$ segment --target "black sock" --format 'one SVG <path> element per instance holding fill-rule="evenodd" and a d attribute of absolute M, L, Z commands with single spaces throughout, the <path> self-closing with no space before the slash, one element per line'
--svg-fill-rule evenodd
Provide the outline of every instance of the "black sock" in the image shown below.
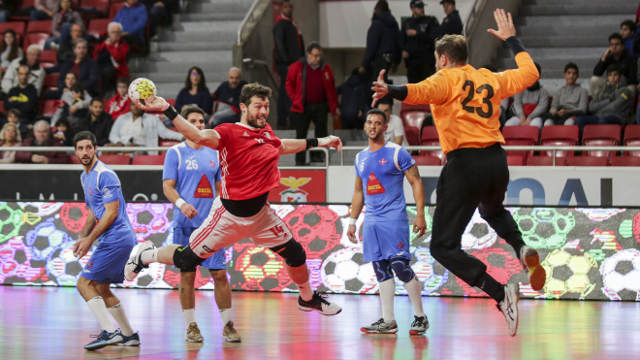
<path fill-rule="evenodd" d="M 504 286 L 495 280 L 495 279 L 485 272 L 482 276 L 480 280 L 480 284 L 478 287 L 480 288 L 490 296 L 498 302 L 502 301 L 505 296 L 504 290 Z"/>

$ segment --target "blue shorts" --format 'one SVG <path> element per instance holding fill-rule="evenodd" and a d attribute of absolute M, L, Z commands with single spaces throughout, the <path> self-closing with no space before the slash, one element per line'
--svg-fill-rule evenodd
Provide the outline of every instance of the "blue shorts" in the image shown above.
<path fill-rule="evenodd" d="M 365 220 L 363 226 L 363 259 L 368 262 L 371 261 L 385 260 L 400 257 L 411 259 L 409 237 L 409 225 L 407 221 L 394 221 L 374 222 Z"/>
<path fill-rule="evenodd" d="M 225 249 L 221 249 L 203 262 L 200 265 L 210 270 L 226 270 L 227 266 L 225 260 Z M 190 237 L 194 230 L 198 228 L 188 227 L 174 227 L 173 243 L 183 246 L 188 245 Z"/>
<path fill-rule="evenodd" d="M 133 247 L 134 241 L 123 241 L 115 243 L 110 243 L 106 244 L 102 242 L 99 243 L 80 275 L 86 279 L 95 281 L 99 283 L 114 283 L 116 284 L 124 282 L 124 268 Z"/>

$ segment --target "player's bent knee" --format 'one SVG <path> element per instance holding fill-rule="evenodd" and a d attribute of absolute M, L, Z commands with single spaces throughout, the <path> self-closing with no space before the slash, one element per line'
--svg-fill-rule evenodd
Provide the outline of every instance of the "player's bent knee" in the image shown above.
<path fill-rule="evenodd" d="M 409 260 L 404 258 L 395 258 L 391 260 L 391 266 L 397 277 L 402 281 L 406 283 L 410 281 L 415 277 L 415 273 L 409 264 Z"/>
<path fill-rule="evenodd" d="M 285 261 L 288 266 L 293 267 L 298 267 L 304 265 L 306 262 L 306 254 L 301 244 L 292 239 L 285 244 L 270 248 L 273 251 L 282 257 Z"/>
<path fill-rule="evenodd" d="M 205 260 L 205 259 L 198 257 L 188 245 L 181 247 L 177 248 L 173 255 L 174 265 L 182 271 L 180 272 L 195 272 L 197 266 Z"/>
<path fill-rule="evenodd" d="M 387 260 L 379 260 L 371 262 L 373 266 L 376 278 L 379 283 L 393 278 L 393 274 L 391 269 L 391 263 Z"/>
<path fill-rule="evenodd" d="M 227 275 L 226 270 L 216 270 L 210 269 L 210 272 L 212 276 L 215 283 L 220 283 L 227 282 Z"/>

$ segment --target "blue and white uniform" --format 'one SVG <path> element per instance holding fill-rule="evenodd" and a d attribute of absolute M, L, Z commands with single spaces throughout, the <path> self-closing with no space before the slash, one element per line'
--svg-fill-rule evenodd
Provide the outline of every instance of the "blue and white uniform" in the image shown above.
<path fill-rule="evenodd" d="M 171 179 L 176 181 L 175 187 L 181 198 L 196 208 L 198 214 L 192 219 L 186 218 L 178 208 L 174 208 L 173 216 L 174 238 L 174 243 L 184 246 L 189 244 L 190 237 L 194 230 L 198 228 L 208 216 L 215 197 L 215 182 L 222 180 L 217 151 L 207 147 L 196 149 L 190 147 L 185 141 L 172 147 L 166 154 L 163 170 L 163 180 Z M 224 248 L 207 259 L 200 265 L 209 269 L 216 270 L 226 269 Z"/>
<path fill-rule="evenodd" d="M 118 215 L 111 225 L 98 239 L 98 245 L 92 255 L 81 274 L 84 278 L 101 283 L 120 283 L 124 281 L 124 275 L 123 270 L 130 253 L 136 242 L 135 234 L 126 212 L 126 204 L 122 193 L 121 184 L 114 171 L 98 160 L 89 173 L 82 171 L 81 180 L 86 204 L 90 207 L 98 223 L 106 212 L 104 205 L 118 200 Z"/>
<path fill-rule="evenodd" d="M 363 245 L 364 261 L 388 260 L 397 257 L 411 259 L 409 248 L 409 222 L 403 188 L 404 173 L 415 164 L 415 161 L 405 149 L 395 143 L 387 142 L 382 148 L 373 152 L 368 148 L 358 153 L 355 159 L 355 165 L 356 175 L 362 180 L 366 209 L 363 230 Z"/>

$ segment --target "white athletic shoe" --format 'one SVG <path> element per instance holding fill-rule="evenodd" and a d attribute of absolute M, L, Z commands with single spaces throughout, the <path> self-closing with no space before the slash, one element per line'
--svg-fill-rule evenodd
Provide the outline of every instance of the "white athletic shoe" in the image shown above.
<path fill-rule="evenodd" d="M 154 249 L 154 244 L 150 241 L 145 241 L 134 246 L 130 254 L 130 256 L 126 264 L 124 269 L 124 273 L 125 279 L 129 281 L 133 280 L 142 269 L 149 266 L 144 264 L 141 259 L 141 254 L 145 251 Z"/>
<path fill-rule="evenodd" d="M 311 300 L 307 301 L 303 300 L 301 296 L 298 297 L 298 307 L 300 310 L 308 312 L 313 311 L 317 311 L 323 315 L 330 316 L 335 315 L 341 312 L 342 308 L 335 303 L 331 303 L 326 300 L 326 295 L 322 294 L 315 290 Z"/>
<path fill-rule="evenodd" d="M 529 278 L 530 284 L 533 290 L 537 291 L 541 290 L 544 286 L 546 281 L 546 273 L 545 269 L 541 266 L 538 251 L 525 245 L 520 249 L 520 259 L 523 266 L 527 269 Z"/>
<path fill-rule="evenodd" d="M 498 309 L 504 314 L 508 326 L 509 332 L 511 336 L 515 336 L 517 331 L 518 323 L 518 309 L 517 304 L 519 300 L 519 288 L 518 284 L 508 284 L 504 286 L 505 296 L 503 300 L 497 304 Z"/>

